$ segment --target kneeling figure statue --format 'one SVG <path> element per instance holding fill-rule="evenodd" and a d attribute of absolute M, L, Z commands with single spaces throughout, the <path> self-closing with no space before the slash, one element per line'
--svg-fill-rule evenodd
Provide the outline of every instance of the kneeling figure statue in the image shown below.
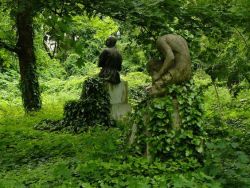
<path fill-rule="evenodd" d="M 168 34 L 162 36 L 157 39 L 156 44 L 157 48 L 162 54 L 164 58 L 163 60 L 151 60 L 147 65 L 147 69 L 149 73 L 152 78 L 151 94 L 157 96 L 163 94 L 165 90 L 165 86 L 169 84 L 178 84 L 191 79 L 191 61 L 190 57 L 189 50 L 186 40 L 182 37 L 178 35 L 172 34 Z"/>

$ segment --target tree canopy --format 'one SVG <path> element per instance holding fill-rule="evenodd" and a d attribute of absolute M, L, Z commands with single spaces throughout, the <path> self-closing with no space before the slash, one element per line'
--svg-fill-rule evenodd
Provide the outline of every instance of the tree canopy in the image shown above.
<path fill-rule="evenodd" d="M 28 43 L 21 40 L 22 27 L 20 27 L 26 20 L 30 22 L 31 26 L 30 31 L 24 31 L 23 37 L 30 35 L 29 40 L 33 40 L 33 33 L 43 33 L 42 42 L 50 58 L 59 58 L 63 63 L 67 59 L 69 51 L 73 51 L 80 56 L 77 58 L 79 62 L 84 62 L 86 58 L 94 60 L 99 51 L 89 51 L 88 56 L 82 54 L 84 43 L 88 45 L 84 47 L 89 49 L 89 44 L 94 42 L 96 33 L 95 25 L 86 25 L 82 16 L 86 15 L 97 22 L 97 17 L 102 20 L 112 18 L 117 22 L 117 26 L 107 25 L 105 30 L 114 33 L 118 31 L 126 34 L 131 42 L 133 39 L 143 50 L 147 58 L 154 55 L 155 41 L 158 36 L 168 33 L 176 33 L 185 37 L 190 44 L 194 67 L 203 67 L 210 76 L 214 79 L 222 79 L 227 81 L 230 88 L 235 84 L 244 79 L 249 80 L 249 66 L 247 62 L 249 58 L 249 24 L 247 24 L 250 19 L 248 8 L 249 8 L 249 1 L 245 0 L 236 1 L 222 0 L 217 1 L 209 0 L 143 0 L 129 1 L 119 0 L 115 2 L 111 0 L 97 1 L 66 0 L 60 1 L 23 1 L 5 0 L 1 2 L 1 13 L 4 19 L 1 23 L 0 40 L 0 46 L 1 48 L 14 53 L 23 52 L 25 47 L 20 43 Z M 39 91 L 38 81 L 34 81 L 35 85 L 33 89 L 29 88 L 30 96 L 34 96 L 34 102 L 33 107 L 37 108 L 35 104 L 39 102 Z M 49 47 L 45 44 L 49 37 L 54 43 L 53 51 L 47 48 Z M 20 75 L 30 74 L 35 76 L 35 55 L 33 60 L 29 60 L 34 66 L 34 70 Z M 28 94 L 23 89 L 23 99 L 27 98 Z M 106 37 L 104 29 L 101 34 Z M 99 49 L 96 45 L 91 49 Z M 33 101 L 31 98 L 25 101 Z M 22 17 L 22 12 L 26 14 Z M 237 40 L 242 42 L 237 44 Z M 31 106 L 28 111 L 33 109 Z M 98 43 L 100 45 L 102 41 Z"/>

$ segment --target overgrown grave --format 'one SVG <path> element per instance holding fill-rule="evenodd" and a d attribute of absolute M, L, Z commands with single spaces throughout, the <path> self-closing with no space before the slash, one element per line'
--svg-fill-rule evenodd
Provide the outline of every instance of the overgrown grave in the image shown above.
<path fill-rule="evenodd" d="M 92 77 L 94 78 L 89 78 L 83 83 L 83 87 L 81 95 L 79 100 L 68 101 L 64 107 L 64 114 L 63 119 L 55 121 L 47 119 L 43 121 L 36 125 L 35 124 L 35 129 L 39 130 L 54 131 L 63 131 L 77 133 L 87 130 L 91 127 L 101 126 L 105 128 L 111 127 L 115 125 L 115 121 L 111 118 L 110 113 L 111 106 L 110 101 L 110 97 L 108 91 L 107 86 L 102 78 L 96 77 Z"/>

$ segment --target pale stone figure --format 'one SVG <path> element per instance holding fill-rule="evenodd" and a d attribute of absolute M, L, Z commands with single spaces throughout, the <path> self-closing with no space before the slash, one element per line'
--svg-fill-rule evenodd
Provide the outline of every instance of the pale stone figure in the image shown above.
<path fill-rule="evenodd" d="M 129 103 L 128 102 L 128 83 L 125 81 L 121 79 L 121 81 L 119 84 L 115 84 L 107 83 L 108 91 L 110 96 L 111 112 L 111 117 L 115 120 L 119 120 L 123 118 L 127 113 L 131 112 L 131 107 Z"/>
<path fill-rule="evenodd" d="M 167 34 L 162 36 L 157 39 L 156 45 L 158 49 L 162 54 L 164 56 L 164 60 L 160 61 L 152 60 L 148 63 L 147 68 L 148 72 L 152 77 L 152 83 L 151 94 L 156 95 L 160 94 L 164 92 L 164 86 L 168 84 L 178 84 L 185 81 L 189 80 L 191 77 L 191 61 L 190 57 L 189 50 L 186 40 L 182 37 L 178 35 L 171 34 Z"/>

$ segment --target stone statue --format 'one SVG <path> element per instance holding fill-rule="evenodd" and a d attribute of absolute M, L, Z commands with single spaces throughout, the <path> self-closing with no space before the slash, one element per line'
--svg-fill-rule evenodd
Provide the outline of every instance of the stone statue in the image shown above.
<path fill-rule="evenodd" d="M 158 38 L 156 44 L 158 49 L 162 54 L 165 60 L 151 60 L 147 65 L 147 69 L 152 78 L 152 83 L 151 94 L 156 95 L 164 92 L 164 86 L 168 84 L 178 84 L 182 82 L 187 81 L 191 78 L 191 61 L 188 46 L 186 40 L 182 37 L 178 35 L 172 34 L 168 34 L 162 36 Z"/>
<path fill-rule="evenodd" d="M 201 126 L 202 122 L 202 113 L 200 97 L 193 81 L 191 81 L 191 63 L 188 46 L 186 40 L 180 36 L 172 34 L 169 34 L 159 37 L 156 43 L 158 49 L 163 56 L 163 60 L 151 60 L 147 65 L 147 69 L 152 78 L 151 94 L 152 98 L 147 98 L 142 102 L 138 108 L 138 112 L 134 111 L 135 115 L 131 117 L 131 123 L 132 127 L 129 142 L 130 147 L 140 154 L 145 154 L 149 161 L 160 160 L 164 161 L 171 158 L 175 159 L 177 155 L 184 156 L 186 155 L 185 151 L 176 151 L 179 145 L 185 145 L 185 147 L 194 148 L 191 153 L 199 160 L 203 157 L 203 146 L 205 131 L 204 133 Z M 187 141 L 173 135 L 172 133 L 176 135 L 191 132 L 193 136 L 190 140 L 195 139 L 200 139 L 198 146 L 193 147 L 193 141 Z M 195 111 L 195 117 L 199 113 L 196 120 L 189 121 L 189 117 L 193 117 Z M 155 137 L 160 138 L 169 138 L 167 139 L 155 139 Z M 176 147 L 171 148 L 170 145 L 175 145 Z M 171 134 L 165 134 L 168 132 L 172 132 Z M 194 112 L 192 109 L 196 109 Z M 196 113 L 196 110 L 200 112 Z"/>
<path fill-rule="evenodd" d="M 107 48 L 105 48 L 102 52 L 99 57 L 99 61 L 98 66 L 102 68 L 99 74 L 99 77 L 103 78 L 112 84 L 119 84 L 120 82 L 120 78 L 119 71 L 121 71 L 122 59 L 122 57 L 118 50 L 115 47 L 117 40 L 115 37 L 111 36 L 106 40 L 106 44 Z"/>

